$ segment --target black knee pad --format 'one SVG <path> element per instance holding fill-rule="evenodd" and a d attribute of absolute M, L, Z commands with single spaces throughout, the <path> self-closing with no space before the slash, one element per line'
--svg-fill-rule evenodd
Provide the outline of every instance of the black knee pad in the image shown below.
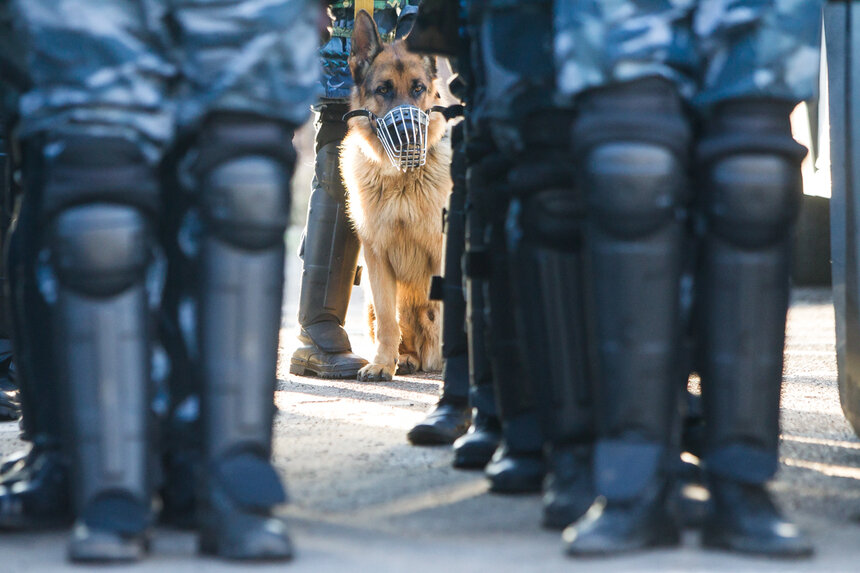
<path fill-rule="evenodd" d="M 687 191 L 687 174 L 686 167 L 676 154 L 662 146 L 651 143 L 632 141 L 628 142 L 604 143 L 590 152 L 583 162 L 581 176 L 588 193 L 588 208 L 596 223 L 606 232 L 618 238 L 631 240 L 649 235 L 674 221 L 679 216 Z"/>
<path fill-rule="evenodd" d="M 575 185 L 574 173 L 560 153 L 548 152 L 539 156 L 532 156 L 511 171 L 509 180 L 515 199 L 512 204 L 510 214 L 512 223 L 508 227 L 509 233 L 514 231 L 513 221 L 518 221 L 518 227 L 524 241 L 558 250 L 575 250 L 581 246 L 581 233 L 585 207 L 583 197 Z"/>
<path fill-rule="evenodd" d="M 606 232 L 621 239 L 633 239 L 649 235 L 683 215 L 683 207 L 687 199 L 688 161 L 691 132 L 680 97 L 672 84 L 660 78 L 652 78 L 588 92 L 577 103 L 579 113 L 572 132 L 579 179 L 588 197 L 589 216 Z"/>
<path fill-rule="evenodd" d="M 206 230 L 225 242 L 242 249 L 256 250 L 269 248 L 282 242 L 288 221 L 290 202 L 290 182 L 295 162 L 295 152 L 292 146 L 292 129 L 286 125 L 245 116 L 215 116 L 207 122 L 198 138 L 195 171 L 199 182 L 200 204 Z"/>
<path fill-rule="evenodd" d="M 51 249 L 53 267 L 62 286 L 93 297 L 110 297 L 121 293 L 132 286 L 143 282 L 151 259 L 153 236 L 150 223 L 141 211 L 128 206 L 100 203 L 69 208 L 61 212 L 54 219 L 48 241 Z"/>
<path fill-rule="evenodd" d="M 704 208 L 710 231 L 725 240 L 742 248 L 763 248 L 786 239 L 799 212 L 802 196 L 800 163 L 807 151 L 792 138 L 789 118 L 792 107 L 787 102 L 749 100 L 729 102 L 717 108 L 708 122 L 705 136 L 699 148 L 700 180 L 705 192 Z"/>

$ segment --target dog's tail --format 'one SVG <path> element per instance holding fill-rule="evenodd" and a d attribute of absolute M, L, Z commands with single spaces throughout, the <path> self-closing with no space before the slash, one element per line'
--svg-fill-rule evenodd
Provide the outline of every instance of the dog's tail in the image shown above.
<path fill-rule="evenodd" d="M 366 307 L 367 311 L 367 315 L 369 335 L 372 342 L 376 343 L 375 331 L 376 321 L 376 317 L 375 308 L 372 302 L 367 302 Z"/>

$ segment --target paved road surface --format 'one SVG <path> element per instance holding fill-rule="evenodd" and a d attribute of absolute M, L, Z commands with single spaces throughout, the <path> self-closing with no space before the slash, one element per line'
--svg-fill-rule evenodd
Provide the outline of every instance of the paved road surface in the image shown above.
<path fill-rule="evenodd" d="M 296 285 L 292 283 L 282 342 L 275 459 L 289 485 L 293 504 L 285 509 L 298 550 L 296 561 L 288 565 L 251 567 L 228 565 L 194 556 L 194 536 L 170 530 L 157 530 L 152 555 L 144 564 L 115 570 L 168 573 L 208 571 L 383 572 L 620 571 L 688 572 L 697 571 L 858 571 L 860 559 L 860 443 L 841 416 L 836 385 L 832 304 L 827 290 L 796 291 L 790 313 L 783 407 L 782 467 L 773 488 L 784 505 L 812 534 L 819 551 L 814 560 L 790 563 L 738 557 L 699 550 L 695 531 L 685 534 L 683 549 L 605 560 L 572 561 L 563 557 L 558 534 L 540 530 L 538 496 L 502 497 L 489 495 L 480 474 L 457 472 L 450 468 L 450 452 L 444 448 L 413 448 L 406 443 L 405 432 L 437 398 L 438 382 L 431 377 L 400 377 L 389 383 L 329 382 L 287 375 L 286 362 L 294 345 Z M 0 573 L 83 570 L 64 565 L 64 532 L 40 534 L 0 534 Z M 360 293 L 355 298 L 349 321 L 357 348 L 368 355 L 368 340 L 363 336 Z M 0 454 L 17 448 L 15 424 L 0 424 Z"/>

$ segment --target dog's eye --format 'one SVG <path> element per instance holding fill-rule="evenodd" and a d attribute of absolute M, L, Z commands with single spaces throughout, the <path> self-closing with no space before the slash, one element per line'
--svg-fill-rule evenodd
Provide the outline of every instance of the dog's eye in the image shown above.
<path fill-rule="evenodd" d="M 383 96 L 389 93 L 390 90 L 388 86 L 382 85 L 378 87 L 377 87 L 375 91 L 376 94 L 379 95 Z"/>
<path fill-rule="evenodd" d="M 426 87 L 420 84 L 413 87 L 413 95 L 416 97 L 421 95 L 426 91 Z"/>

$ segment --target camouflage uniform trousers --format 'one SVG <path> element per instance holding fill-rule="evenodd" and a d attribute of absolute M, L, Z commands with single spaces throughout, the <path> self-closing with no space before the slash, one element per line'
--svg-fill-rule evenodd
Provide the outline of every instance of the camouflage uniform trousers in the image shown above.
<path fill-rule="evenodd" d="M 795 102 L 811 98 L 815 93 L 818 83 L 821 19 L 821 1 L 813 0 L 554 0 L 555 56 L 558 71 L 557 88 L 562 97 L 570 98 L 587 89 L 654 76 L 664 77 L 674 82 L 683 96 L 699 109 L 707 109 L 719 102 L 740 98 L 764 98 Z"/>
<path fill-rule="evenodd" d="M 10 0 L 19 48 L 25 54 L 30 83 L 20 99 L 21 137 L 41 133 L 117 136 L 133 141 L 156 163 L 179 131 L 193 130 L 202 118 L 213 111 L 243 112 L 302 125 L 320 91 L 318 18 L 320 3 L 315 0 L 114 0 Z"/>

